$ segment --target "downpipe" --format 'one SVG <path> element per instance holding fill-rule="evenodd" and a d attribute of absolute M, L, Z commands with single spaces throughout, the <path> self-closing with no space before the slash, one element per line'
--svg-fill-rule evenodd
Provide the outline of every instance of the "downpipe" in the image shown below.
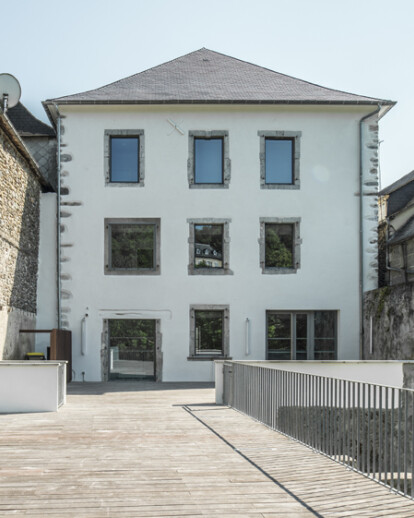
<path fill-rule="evenodd" d="M 61 116 L 57 104 L 54 105 L 57 115 L 57 269 L 56 267 L 57 275 L 57 321 L 58 329 L 61 329 L 61 316 L 62 312 L 61 307 L 61 227 L 61 156 Z"/>

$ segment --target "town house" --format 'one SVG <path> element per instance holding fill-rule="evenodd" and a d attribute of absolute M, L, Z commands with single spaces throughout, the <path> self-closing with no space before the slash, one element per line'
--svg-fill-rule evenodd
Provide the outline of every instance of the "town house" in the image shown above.
<path fill-rule="evenodd" d="M 74 380 L 100 381 L 113 377 L 150 376 L 163 381 L 212 381 L 215 359 L 324 360 L 360 359 L 362 292 L 377 288 L 377 155 L 379 119 L 393 106 L 394 102 L 329 89 L 203 48 L 135 75 L 91 91 L 44 101 L 44 106 L 58 134 L 58 224 L 58 325 L 71 330 Z M 39 310 L 54 319 L 55 309 L 44 304 Z"/>

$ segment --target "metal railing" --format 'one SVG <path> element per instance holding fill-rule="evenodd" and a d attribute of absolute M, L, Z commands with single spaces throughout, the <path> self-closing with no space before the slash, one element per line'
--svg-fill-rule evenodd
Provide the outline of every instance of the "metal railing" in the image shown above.
<path fill-rule="evenodd" d="M 224 365 L 224 385 L 223 402 L 245 414 L 333 459 L 349 468 L 365 475 L 399 493 L 414 498 L 414 485 L 412 481 L 414 462 L 414 391 L 410 390 L 360 382 L 344 380 L 226 361 Z"/>

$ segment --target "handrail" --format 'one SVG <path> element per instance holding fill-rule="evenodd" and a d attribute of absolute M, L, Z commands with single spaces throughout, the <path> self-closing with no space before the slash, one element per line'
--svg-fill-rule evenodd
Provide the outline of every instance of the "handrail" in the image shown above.
<path fill-rule="evenodd" d="M 346 466 L 388 487 L 395 492 L 414 498 L 414 390 L 270 368 L 233 361 L 224 361 L 223 366 L 224 383 L 223 398 L 224 403 L 281 433 L 288 436 Z"/>

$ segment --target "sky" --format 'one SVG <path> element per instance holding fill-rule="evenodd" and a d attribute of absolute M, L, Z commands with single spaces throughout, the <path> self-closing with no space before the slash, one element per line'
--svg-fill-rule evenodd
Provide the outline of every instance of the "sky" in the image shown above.
<path fill-rule="evenodd" d="M 0 0 L 2 27 L 0 31 L 0 73 L 12 73 L 21 83 L 23 104 L 39 119 L 48 121 L 40 101 L 96 88 L 204 47 L 327 87 L 383 99 L 397 100 L 397 104 L 380 122 L 380 167 L 381 187 L 386 186 L 413 170 L 411 122 L 414 118 L 414 0 L 406 0 L 258 0 L 115 0 Z"/>

